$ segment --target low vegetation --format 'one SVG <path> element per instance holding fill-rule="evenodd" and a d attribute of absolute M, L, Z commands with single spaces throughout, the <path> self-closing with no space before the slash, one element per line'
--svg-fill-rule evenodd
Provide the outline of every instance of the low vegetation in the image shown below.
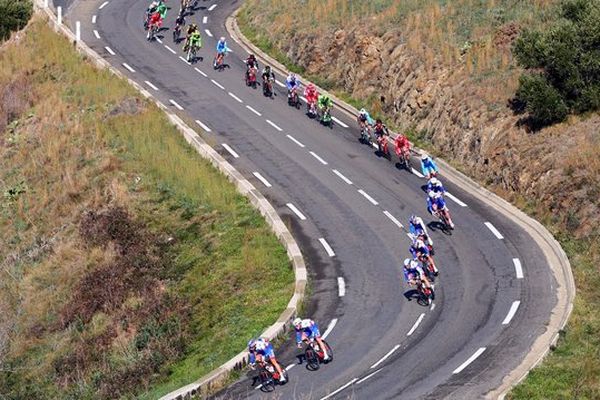
<path fill-rule="evenodd" d="M 11 32 L 21 29 L 27 24 L 32 14 L 32 2 L 29 0 L 0 0 L 0 42 L 8 38 Z"/>
<path fill-rule="evenodd" d="M 363 1 L 340 0 L 293 2 L 282 0 L 246 0 L 238 18 L 242 33 L 291 69 L 303 73 L 357 107 L 365 106 L 435 154 L 440 155 L 543 223 L 561 243 L 571 262 L 577 288 L 573 314 L 554 351 L 508 396 L 512 399 L 600 399 L 600 393 L 600 266 L 600 114 L 591 112 L 570 117 L 564 122 L 532 132 L 508 106 L 518 90 L 522 109 L 541 122 L 553 121 L 554 104 L 562 104 L 565 115 L 596 109 L 598 84 L 598 45 L 597 0 L 550 0 L 518 1 L 514 0 L 454 1 L 385 0 Z M 561 65 L 553 65 L 549 60 L 554 54 Z M 539 53 L 529 51 L 528 46 L 537 46 Z M 531 69 L 524 72 L 516 61 Z M 561 85 L 561 73 L 568 79 Z"/>
<path fill-rule="evenodd" d="M 33 21 L 17 41 L 5 45 L 0 52 L 0 243 L 0 397 L 14 399 L 80 399 L 155 398 L 197 379 L 242 350 L 247 340 L 272 323 L 286 306 L 293 291 L 293 272 L 284 250 L 263 219 L 227 180 L 189 147 L 162 112 L 108 72 L 97 70 L 80 56 L 68 41 L 52 32 L 43 21 Z"/>

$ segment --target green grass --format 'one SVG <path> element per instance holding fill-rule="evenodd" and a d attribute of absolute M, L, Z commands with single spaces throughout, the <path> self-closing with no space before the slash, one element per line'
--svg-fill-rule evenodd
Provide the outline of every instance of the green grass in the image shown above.
<path fill-rule="evenodd" d="M 0 240 L 8 246 L 0 246 L 0 258 L 5 264 L 0 281 L 0 329 L 8 334 L 9 346 L 1 358 L 0 394 L 6 398 L 67 399 L 133 398 L 153 399 L 197 379 L 244 349 L 247 340 L 274 322 L 285 308 L 293 291 L 293 272 L 284 249 L 260 215 L 227 179 L 192 149 L 161 112 L 122 81 L 84 61 L 67 40 L 55 34 L 39 20 L 30 26 L 20 43 L 7 45 L 0 53 L 0 151 Z M 102 234 L 87 236 L 82 231 L 88 210 L 100 214 L 118 207 L 126 210 L 126 217 L 111 221 L 107 244 L 93 242 Z M 97 309 L 88 304 L 87 292 L 103 294 L 103 286 L 114 293 Z M 115 280 L 101 278 L 106 270 L 120 277 Z M 92 310 L 92 318 L 86 318 L 85 310 Z"/>

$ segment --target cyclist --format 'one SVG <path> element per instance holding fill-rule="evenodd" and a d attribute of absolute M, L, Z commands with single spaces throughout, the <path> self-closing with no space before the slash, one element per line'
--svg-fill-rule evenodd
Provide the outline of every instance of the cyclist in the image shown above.
<path fill-rule="evenodd" d="M 375 122 L 371 116 L 369 114 L 366 109 L 362 108 L 359 112 L 358 116 L 357 117 L 357 121 L 361 130 L 362 130 L 368 126 L 372 126 L 376 123 Z"/>
<path fill-rule="evenodd" d="M 306 87 L 304 93 L 304 97 L 306 98 L 308 111 L 309 110 L 315 110 L 317 102 L 319 98 L 319 94 L 317 90 L 315 85 L 313 83 L 309 83 Z"/>
<path fill-rule="evenodd" d="M 259 338 L 257 339 L 252 339 L 248 342 L 249 360 L 249 364 L 253 369 L 257 360 L 260 364 L 262 362 L 270 362 L 278 372 L 280 377 L 279 382 L 285 382 L 285 376 L 281 367 L 277 361 L 275 357 L 274 350 L 272 345 L 267 339 L 263 338 Z"/>
<path fill-rule="evenodd" d="M 166 4 L 162 1 L 159 1 L 158 6 L 157 4 L 156 10 L 159 14 L 160 13 L 162 19 L 165 19 L 166 17 L 167 12 L 167 8 Z"/>
<path fill-rule="evenodd" d="M 333 102 L 330 97 L 326 94 L 322 94 L 318 96 L 318 101 L 317 105 L 320 113 L 323 119 L 325 116 L 325 114 L 330 112 L 333 105 Z"/>
<path fill-rule="evenodd" d="M 155 27 L 159 30 L 162 25 L 162 23 L 163 19 L 158 11 L 155 11 L 150 17 L 148 26 L 149 30 L 151 30 Z"/>
<path fill-rule="evenodd" d="M 387 137 L 389 137 L 389 131 L 385 124 L 384 125 L 381 119 L 377 119 L 374 127 L 373 128 L 376 139 L 379 147 L 379 151 L 387 157 L 388 156 L 388 152 Z"/>
<path fill-rule="evenodd" d="M 222 62 L 224 57 L 226 53 L 232 51 L 228 48 L 227 43 L 225 37 L 221 37 L 217 43 L 216 50 L 217 51 L 216 64 L 218 64 Z"/>
<path fill-rule="evenodd" d="M 431 157 L 429 156 L 424 152 L 423 151 L 421 158 L 421 166 L 422 174 L 428 179 L 438 174 L 439 171 L 437 166 Z"/>
<path fill-rule="evenodd" d="M 431 177 L 433 178 L 430 178 L 427 184 L 427 192 L 431 192 L 438 193 L 442 195 L 446 194 L 445 193 L 445 189 L 442 184 L 440 180 L 435 177 Z"/>
<path fill-rule="evenodd" d="M 433 242 L 429 235 L 425 224 L 423 220 L 419 217 L 415 215 L 412 215 L 409 220 L 409 231 L 411 236 L 414 240 L 420 237 L 430 246 L 433 246 Z"/>
<path fill-rule="evenodd" d="M 183 52 L 187 52 L 189 47 L 191 38 L 194 33 L 195 32 L 199 32 L 198 28 L 196 24 L 193 23 L 188 26 L 186 33 L 186 36 L 185 43 L 183 47 Z"/>
<path fill-rule="evenodd" d="M 151 16 L 155 13 L 159 3 L 157 2 L 159 1 L 153 1 L 148 7 L 146 10 L 146 13 L 145 28 L 148 28 Z"/>
<path fill-rule="evenodd" d="M 454 229 L 454 225 L 451 219 L 450 214 L 445 201 L 442 195 L 438 193 L 432 192 L 428 192 L 427 205 L 428 210 L 433 216 L 440 217 L 440 213 L 446 213 L 446 214 L 450 228 Z"/>
<path fill-rule="evenodd" d="M 410 143 L 407 137 L 402 134 L 400 132 L 395 140 L 395 150 L 398 157 L 402 158 L 406 156 L 406 155 L 410 156 Z"/>
<path fill-rule="evenodd" d="M 196 51 L 202 47 L 202 40 L 201 35 L 199 30 L 196 30 L 190 35 L 189 40 L 189 44 L 192 48 L 193 50 L 195 47 Z"/>
<path fill-rule="evenodd" d="M 274 73 L 269 65 L 266 65 L 263 70 L 261 75 L 263 80 L 264 81 L 275 80 L 275 76 Z"/>
<path fill-rule="evenodd" d="M 245 61 L 245 63 L 247 67 L 247 69 L 254 68 L 259 69 L 259 65 L 257 60 L 254 54 L 249 54 L 249 55 Z"/>
<path fill-rule="evenodd" d="M 290 94 L 292 90 L 296 90 L 300 89 L 301 84 L 299 80 L 294 73 L 290 73 L 286 79 L 286 84 L 288 91 Z"/>
<path fill-rule="evenodd" d="M 422 267 L 418 261 L 407 258 L 404 261 L 404 267 L 403 269 L 405 281 L 410 285 L 416 285 L 418 280 L 423 282 L 427 288 L 431 288 L 431 284 L 429 280 L 426 276 Z"/>
<path fill-rule="evenodd" d="M 294 326 L 296 334 L 296 340 L 298 348 L 302 348 L 302 342 L 305 340 L 313 339 L 317 341 L 318 344 L 323 351 L 325 361 L 330 359 L 330 356 L 327 352 L 327 347 L 321 338 L 320 332 L 317 323 L 311 319 L 307 319 L 295 318 L 292 324 Z"/>

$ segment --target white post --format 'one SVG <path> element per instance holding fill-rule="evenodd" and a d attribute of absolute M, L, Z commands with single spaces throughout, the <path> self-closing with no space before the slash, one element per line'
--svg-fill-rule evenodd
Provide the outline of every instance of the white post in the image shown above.
<path fill-rule="evenodd" d="M 48 8 L 49 4 L 49 0 L 44 0 L 44 8 Z"/>
<path fill-rule="evenodd" d="M 81 39 L 81 32 L 80 21 L 76 21 L 76 39 L 78 43 Z"/>
<path fill-rule="evenodd" d="M 62 8 L 63 7 L 59 6 L 57 8 L 57 25 L 62 25 Z"/>

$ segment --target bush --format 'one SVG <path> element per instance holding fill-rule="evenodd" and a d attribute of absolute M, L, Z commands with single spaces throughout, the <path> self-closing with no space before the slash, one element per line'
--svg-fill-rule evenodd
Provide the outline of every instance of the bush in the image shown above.
<path fill-rule="evenodd" d="M 0 40 L 4 40 L 8 38 L 11 32 L 22 28 L 26 25 L 32 14 L 32 3 L 28 0 L 0 0 Z"/>
<path fill-rule="evenodd" d="M 528 112 L 534 124 L 546 125 L 562 121 L 570 114 L 600 110 L 600 35 L 600 0 L 569 0 L 562 3 L 560 11 L 560 19 L 555 25 L 544 31 L 524 31 L 515 44 L 513 51 L 520 66 L 528 70 L 522 75 L 516 95 L 515 104 L 521 105 L 521 109 Z"/>

